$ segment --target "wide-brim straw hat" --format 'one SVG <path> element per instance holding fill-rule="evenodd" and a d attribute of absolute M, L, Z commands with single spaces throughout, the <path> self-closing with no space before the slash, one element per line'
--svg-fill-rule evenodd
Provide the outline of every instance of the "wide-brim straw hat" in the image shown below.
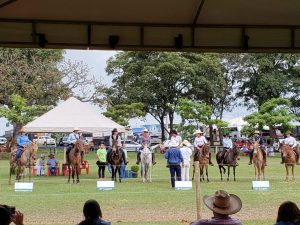
<path fill-rule="evenodd" d="M 181 146 L 186 145 L 184 146 L 190 147 L 191 145 L 191 143 L 189 141 L 185 140 L 181 143 Z"/>
<path fill-rule="evenodd" d="M 196 130 L 193 134 L 194 135 L 198 134 L 202 134 L 204 133 L 200 130 Z"/>
<path fill-rule="evenodd" d="M 255 130 L 254 134 L 260 134 L 260 131 L 256 130 Z"/>
<path fill-rule="evenodd" d="M 147 128 L 144 128 L 142 132 L 144 133 L 148 133 L 149 132 Z"/>
<path fill-rule="evenodd" d="M 23 128 L 22 127 L 19 131 L 19 133 L 26 133 L 26 130 Z"/>
<path fill-rule="evenodd" d="M 79 131 L 81 130 L 77 127 L 76 127 L 72 130 L 75 131 Z"/>
<path fill-rule="evenodd" d="M 169 142 L 169 146 L 172 147 L 177 147 L 179 144 L 176 140 L 172 140 Z"/>
<path fill-rule="evenodd" d="M 214 195 L 210 196 L 204 196 L 203 199 L 204 204 L 211 210 L 216 213 L 224 215 L 229 215 L 237 213 L 242 207 L 242 203 L 239 197 L 233 194 L 229 194 L 225 191 L 221 190 L 217 191 L 216 191 Z"/>

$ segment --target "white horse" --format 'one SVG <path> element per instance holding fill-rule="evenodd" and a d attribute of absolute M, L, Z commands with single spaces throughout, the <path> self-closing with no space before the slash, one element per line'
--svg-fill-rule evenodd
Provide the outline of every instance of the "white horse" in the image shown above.
<path fill-rule="evenodd" d="M 152 151 L 146 144 L 141 152 L 141 174 L 143 183 L 145 183 L 145 181 L 150 182 L 152 182 L 151 175 L 152 157 Z"/>

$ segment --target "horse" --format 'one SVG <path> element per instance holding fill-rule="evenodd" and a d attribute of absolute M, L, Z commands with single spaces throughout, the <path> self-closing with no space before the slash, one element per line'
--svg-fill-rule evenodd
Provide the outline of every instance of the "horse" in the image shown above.
<path fill-rule="evenodd" d="M 10 160 L 10 164 L 9 183 L 10 186 L 11 182 L 11 176 L 14 171 L 16 171 L 16 178 L 17 182 L 20 182 L 21 178 L 24 173 L 26 167 L 30 168 L 29 169 L 29 183 L 31 180 L 31 167 L 34 166 L 35 156 L 38 148 L 37 141 L 32 141 L 34 142 L 30 142 L 29 146 L 24 148 L 20 157 L 21 158 L 18 158 L 17 162 L 15 161 L 16 153 L 16 146 L 11 146 Z M 24 175 L 23 177 L 23 183 L 24 181 Z"/>
<path fill-rule="evenodd" d="M 204 168 L 206 173 L 207 182 L 209 182 L 208 173 L 208 167 L 209 161 L 208 157 L 209 153 L 209 145 L 205 144 L 196 152 L 195 151 L 196 156 L 194 157 L 195 161 L 199 161 L 200 177 L 200 181 L 204 181 L 205 180 L 204 175 Z M 195 168 L 194 166 L 193 172 L 193 176 L 192 181 L 194 178 Z"/>
<path fill-rule="evenodd" d="M 152 152 L 148 146 L 146 145 L 145 145 L 141 152 L 141 170 L 142 182 L 145 183 L 145 181 L 150 182 L 152 182 L 151 175 L 152 157 Z"/>
<path fill-rule="evenodd" d="M 262 152 L 263 150 L 259 148 L 259 144 L 256 140 L 253 145 L 254 148 L 253 153 L 253 163 L 255 171 L 255 179 L 257 180 L 261 180 L 263 177 L 263 181 L 265 179 L 264 172 L 265 167 L 265 163 L 263 159 L 263 154 Z"/>
<path fill-rule="evenodd" d="M 224 156 L 220 150 L 216 155 L 216 160 L 218 164 L 220 174 L 221 178 L 221 182 L 223 180 L 222 173 L 222 169 L 224 175 L 226 172 L 224 165 L 227 166 L 228 175 L 227 177 L 227 181 L 229 181 L 230 173 L 230 167 L 233 167 L 233 171 L 234 181 L 236 181 L 235 174 L 235 172 L 237 164 L 237 160 L 239 160 L 239 156 L 240 150 L 238 146 L 234 144 L 233 148 L 226 154 Z"/>
<path fill-rule="evenodd" d="M 72 173 L 73 184 L 74 182 L 75 184 L 75 173 L 76 175 L 76 184 L 80 182 L 79 178 L 81 161 L 82 161 L 81 156 L 81 152 L 83 149 L 83 141 L 80 139 L 79 139 L 74 143 L 74 147 L 72 148 L 67 156 L 67 160 L 68 168 L 69 172 L 68 183 L 70 182 L 70 177 Z"/>
<path fill-rule="evenodd" d="M 295 180 L 294 175 L 294 168 L 296 164 L 297 160 L 296 159 L 296 155 L 292 148 L 288 145 L 286 144 L 282 144 L 281 142 L 280 146 L 280 150 L 282 154 L 282 156 L 284 160 L 286 171 L 286 177 L 285 181 L 288 181 L 289 179 L 289 167 L 293 168 L 292 169 L 292 180 Z"/>
<path fill-rule="evenodd" d="M 117 171 L 119 175 L 119 182 L 121 182 L 121 164 L 123 163 L 122 152 L 118 147 L 118 145 L 117 141 L 113 141 L 112 145 L 112 149 L 110 155 L 109 154 L 107 160 L 111 167 L 112 173 L 112 181 L 116 181 Z"/>

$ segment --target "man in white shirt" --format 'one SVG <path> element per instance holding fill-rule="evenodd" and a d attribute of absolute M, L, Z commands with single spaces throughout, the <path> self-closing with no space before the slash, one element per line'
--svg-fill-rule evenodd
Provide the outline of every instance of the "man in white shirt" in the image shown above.
<path fill-rule="evenodd" d="M 196 135 L 194 142 L 194 160 L 195 162 L 197 158 L 197 154 L 198 155 L 200 151 L 199 150 L 206 144 L 208 144 L 208 142 L 204 136 L 203 137 L 203 132 L 200 130 L 196 130 L 194 133 L 195 137 Z M 211 161 L 211 152 L 209 152 L 209 163 L 212 167 L 213 165 L 213 163 Z"/>
<path fill-rule="evenodd" d="M 182 139 L 180 135 L 179 136 L 176 130 L 172 130 L 170 133 L 171 137 L 170 139 L 171 141 L 174 140 L 179 144 L 177 145 L 181 145 Z"/>
<path fill-rule="evenodd" d="M 297 147 L 298 144 L 296 140 L 292 135 L 292 133 L 293 132 L 289 131 L 288 130 L 286 138 L 284 140 L 284 144 L 286 144 L 290 146 L 296 155 L 297 164 L 299 165 L 299 154 L 296 147 Z M 282 158 L 282 162 L 281 162 L 283 165 L 284 161 L 283 156 Z M 281 153 L 281 157 L 282 155 Z"/>
<path fill-rule="evenodd" d="M 224 160 L 226 158 L 228 153 L 233 147 L 233 143 L 230 137 L 229 138 L 229 134 L 225 134 L 223 138 L 223 144 L 222 159 L 223 159 L 221 163 L 222 165 Z"/>

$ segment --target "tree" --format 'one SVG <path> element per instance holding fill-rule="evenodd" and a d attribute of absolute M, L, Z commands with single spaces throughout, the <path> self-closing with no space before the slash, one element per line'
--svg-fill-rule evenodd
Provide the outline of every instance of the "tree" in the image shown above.
<path fill-rule="evenodd" d="M 165 129 L 164 118 L 168 115 L 170 123 L 170 129 L 173 129 L 174 112 L 178 103 L 178 99 L 188 94 L 190 83 L 190 77 L 194 72 L 188 61 L 178 53 L 154 52 L 122 52 L 109 59 L 106 69 L 109 75 L 113 75 L 113 86 L 106 90 L 107 102 L 110 105 L 128 104 L 136 102 L 140 102 L 144 104 L 145 111 L 153 116 L 160 124 L 162 132 L 162 139 L 165 140 Z"/>
<path fill-rule="evenodd" d="M 10 100 L 12 105 L 13 106 L 9 108 L 5 106 L 0 107 L 0 117 L 4 117 L 8 119 L 11 124 L 13 124 L 14 129 L 13 134 L 13 139 L 15 139 L 18 131 L 22 126 L 31 121 L 37 116 L 38 116 L 45 112 L 50 107 L 36 105 L 30 106 L 26 100 L 27 99 L 25 99 L 18 95 L 12 95 Z"/>
<path fill-rule="evenodd" d="M 256 129 L 262 130 L 264 126 L 268 126 L 270 130 L 271 137 L 272 141 L 276 135 L 275 127 L 280 125 L 284 132 L 295 127 L 291 124 L 291 120 L 296 119 L 300 119 L 296 115 L 289 113 L 289 109 L 291 105 L 291 103 L 289 100 L 281 98 L 274 98 L 261 105 L 260 109 L 256 112 L 255 112 L 245 117 L 244 116 L 244 120 L 248 122 L 249 126 L 245 128 L 245 132 L 249 133 L 249 128 L 251 128 L 252 132 Z"/>
<path fill-rule="evenodd" d="M 239 74 L 239 88 L 237 94 L 237 96 L 243 99 L 245 105 L 249 108 L 260 108 L 264 103 L 273 98 L 287 97 L 299 90 L 300 77 L 299 74 L 299 63 L 300 55 L 296 54 L 283 54 L 240 54 L 237 62 L 239 69 L 235 72 Z"/>
<path fill-rule="evenodd" d="M 124 126 L 128 126 L 129 120 L 136 117 L 143 117 L 145 116 L 144 105 L 141 103 L 133 103 L 129 104 L 126 104 L 116 105 L 108 107 L 106 112 L 104 113 L 103 114 L 119 124 Z"/>

